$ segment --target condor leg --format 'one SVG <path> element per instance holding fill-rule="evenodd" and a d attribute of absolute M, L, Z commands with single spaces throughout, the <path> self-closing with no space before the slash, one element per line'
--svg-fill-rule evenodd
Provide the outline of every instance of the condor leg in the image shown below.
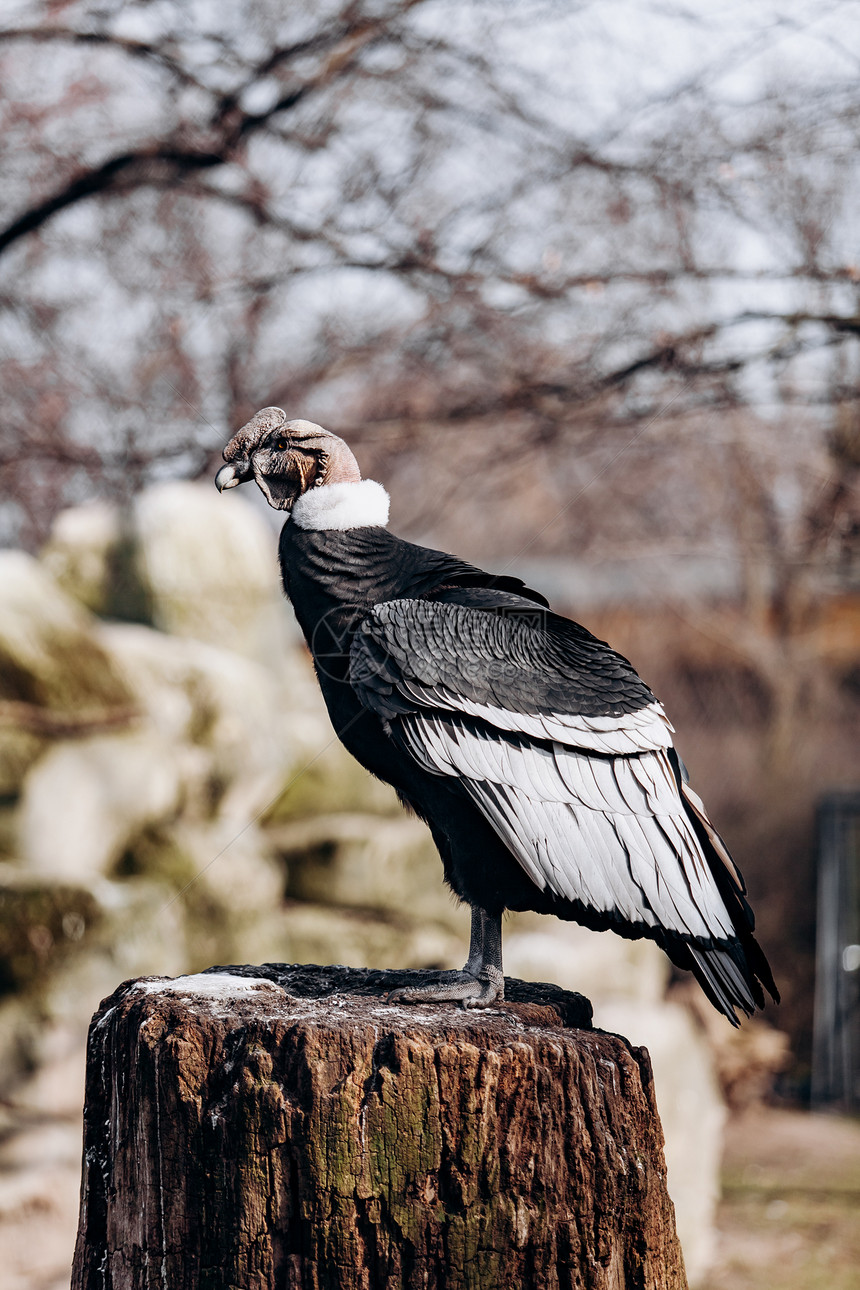
<path fill-rule="evenodd" d="M 502 944 L 501 915 L 493 915 L 477 906 L 472 906 L 470 947 L 468 959 L 462 970 L 445 974 L 447 979 L 422 987 L 413 987 L 392 991 L 388 996 L 388 1002 L 413 1003 L 440 1002 L 460 1002 L 464 1008 L 486 1007 L 504 999 L 504 979 L 502 969 Z"/>

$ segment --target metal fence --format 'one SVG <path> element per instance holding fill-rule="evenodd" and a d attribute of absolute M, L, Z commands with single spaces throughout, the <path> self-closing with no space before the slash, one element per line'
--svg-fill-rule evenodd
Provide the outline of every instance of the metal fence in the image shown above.
<path fill-rule="evenodd" d="M 812 1084 L 813 1106 L 860 1113 L 860 793 L 834 793 L 820 801 L 817 822 L 818 854 L 818 899 L 814 1038 Z"/>

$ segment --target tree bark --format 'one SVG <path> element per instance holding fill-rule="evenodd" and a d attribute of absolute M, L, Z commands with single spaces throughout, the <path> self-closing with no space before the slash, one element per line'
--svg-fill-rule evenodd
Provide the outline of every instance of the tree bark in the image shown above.
<path fill-rule="evenodd" d="M 618 1037 L 591 1030 L 589 1001 L 553 986 L 507 981 L 507 1002 L 483 1013 L 442 1005 L 387 1005 L 382 995 L 430 974 L 270 965 L 216 969 L 197 977 L 128 981 L 103 1003 L 90 1028 L 80 1222 L 72 1290 L 143 1289 L 339 1290 L 556 1288 L 683 1290 L 686 1284 L 665 1177 L 662 1139 L 647 1053 Z"/>

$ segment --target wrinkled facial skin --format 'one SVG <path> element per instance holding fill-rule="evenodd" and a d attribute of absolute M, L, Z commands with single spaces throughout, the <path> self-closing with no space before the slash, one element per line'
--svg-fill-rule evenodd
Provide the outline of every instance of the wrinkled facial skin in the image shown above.
<path fill-rule="evenodd" d="M 290 511 L 297 498 L 314 485 L 319 473 L 320 463 L 315 453 L 295 446 L 282 434 L 275 433 L 263 446 L 252 453 L 251 462 L 254 478 L 270 505 L 276 509 Z"/>
<path fill-rule="evenodd" d="M 322 481 L 326 463 L 326 452 L 321 439 L 325 432 L 308 422 L 288 422 L 283 409 L 271 407 L 262 410 L 240 429 L 224 450 L 223 456 L 227 464 L 216 475 L 216 484 L 220 492 L 252 479 L 257 483 L 270 505 L 275 509 L 289 511 L 299 496 Z"/>

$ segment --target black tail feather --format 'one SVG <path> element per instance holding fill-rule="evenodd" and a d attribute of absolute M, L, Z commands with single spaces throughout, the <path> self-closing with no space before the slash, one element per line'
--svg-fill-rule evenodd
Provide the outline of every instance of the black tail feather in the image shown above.
<path fill-rule="evenodd" d="M 733 925 L 737 939 L 728 946 L 705 948 L 688 943 L 691 969 L 711 1001 L 737 1025 L 734 1007 L 739 1007 L 748 1015 L 765 1006 L 764 989 L 777 1004 L 780 998 L 767 958 L 754 936 L 755 919 L 747 899 L 743 876 L 707 816 L 698 798 L 685 788 L 680 760 L 669 751 L 685 810 L 697 836 Z"/>
<path fill-rule="evenodd" d="M 732 950 L 718 948 L 704 949 L 688 943 L 691 970 L 710 1000 L 735 1026 L 739 1024 L 735 1008 L 741 1009 L 747 1016 L 751 1016 L 757 1007 L 764 1006 L 764 996 L 757 981 L 741 969 Z"/>

